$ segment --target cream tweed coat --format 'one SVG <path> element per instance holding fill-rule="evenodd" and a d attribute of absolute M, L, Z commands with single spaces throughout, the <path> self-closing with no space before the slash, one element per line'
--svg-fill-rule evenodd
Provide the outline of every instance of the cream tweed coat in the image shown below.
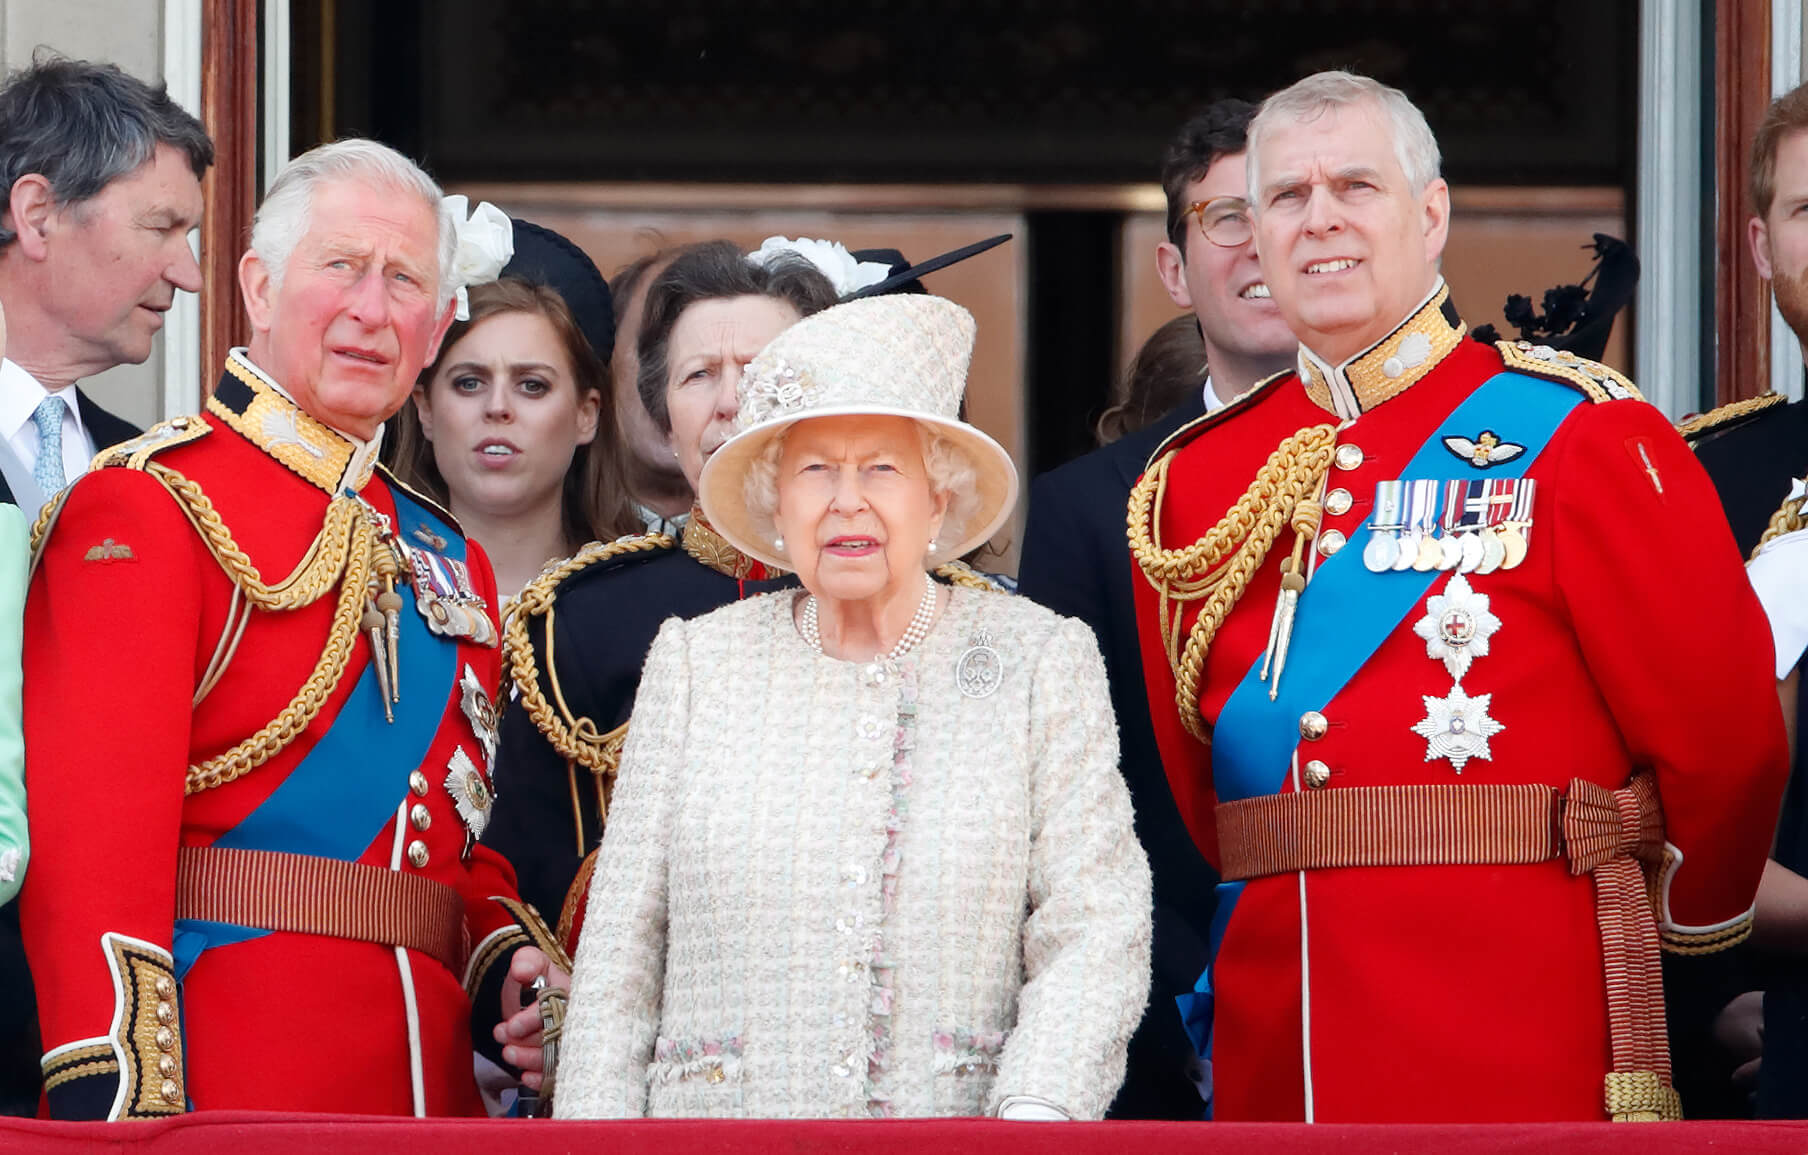
<path fill-rule="evenodd" d="M 894 664 L 841 662 L 810 650 L 791 623 L 792 592 L 747 599 L 691 621 L 668 620 L 648 655 L 608 826 L 591 887 L 560 1062 L 555 1110 L 561 1117 L 682 1116 L 792 1117 L 991 1114 L 1005 1096 L 1034 1096 L 1078 1118 L 1100 1118 L 1123 1079 L 1126 1045 L 1147 1000 L 1151 927 L 1150 871 L 1134 833 L 1102 662 L 1088 628 L 1014 596 L 958 588 L 927 640 Z M 1000 678 L 985 697 L 964 694 L 955 672 L 971 649 L 990 644 Z"/>

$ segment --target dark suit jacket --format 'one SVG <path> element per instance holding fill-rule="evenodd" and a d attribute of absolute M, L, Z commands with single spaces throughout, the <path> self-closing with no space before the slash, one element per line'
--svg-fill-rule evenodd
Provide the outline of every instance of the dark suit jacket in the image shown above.
<path fill-rule="evenodd" d="M 1204 1106 L 1186 1073 L 1193 1051 L 1182 1029 L 1173 998 L 1191 990 L 1205 963 L 1216 879 L 1187 832 L 1173 802 L 1154 740 L 1142 671 L 1125 526 L 1128 496 L 1150 453 L 1183 424 L 1203 414 L 1203 397 L 1197 394 L 1154 424 L 1038 477 L 1032 484 L 1019 573 L 1019 592 L 1060 613 L 1087 622 L 1096 633 L 1106 666 L 1119 730 L 1121 767 L 1135 807 L 1136 832 L 1149 856 L 1155 885 L 1154 979 L 1149 1008 L 1131 1044 L 1127 1079 L 1110 1113 L 1117 1118 L 1200 1118 Z"/>
<path fill-rule="evenodd" d="M 22 948 L 16 900 L 0 909 L 0 990 L 7 993 L 0 1001 L 0 1114 L 29 1116 L 36 1113 L 39 1096 L 41 1047 L 33 986 Z M 79 418 L 98 452 L 139 435 L 142 431 L 94 403 L 78 386 L 76 392 Z M 0 502 L 18 504 L 4 478 L 0 475 Z"/>

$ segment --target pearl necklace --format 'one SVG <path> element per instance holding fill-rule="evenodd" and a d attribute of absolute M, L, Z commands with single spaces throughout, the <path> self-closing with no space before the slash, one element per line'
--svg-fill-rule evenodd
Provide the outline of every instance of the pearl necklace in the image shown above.
<path fill-rule="evenodd" d="M 899 641 L 886 656 L 886 660 L 895 661 L 924 640 L 931 627 L 937 603 L 937 584 L 926 572 L 924 595 Z M 809 595 L 804 602 L 799 629 L 804 640 L 819 654 L 825 653 L 820 632 L 818 602 L 815 595 Z"/>

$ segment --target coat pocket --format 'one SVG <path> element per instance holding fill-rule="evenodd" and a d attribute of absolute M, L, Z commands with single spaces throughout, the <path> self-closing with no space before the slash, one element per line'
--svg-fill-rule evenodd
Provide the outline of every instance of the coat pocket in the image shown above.
<path fill-rule="evenodd" d="M 978 1032 L 963 1028 L 938 1028 L 932 1032 L 933 1105 L 936 1116 L 976 1116 L 982 1114 L 997 1073 L 998 1064 L 1008 1032 Z"/>
<path fill-rule="evenodd" d="M 742 1044 L 739 1036 L 718 1037 L 671 1038 L 662 1036 L 656 1040 L 652 1061 L 648 1069 L 648 1082 L 655 1086 L 690 1082 L 714 1086 L 738 1081 L 741 1073 Z"/>

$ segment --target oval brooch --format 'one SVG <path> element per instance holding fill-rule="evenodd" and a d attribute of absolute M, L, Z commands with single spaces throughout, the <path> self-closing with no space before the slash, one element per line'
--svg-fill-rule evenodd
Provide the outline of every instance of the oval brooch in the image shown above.
<path fill-rule="evenodd" d="M 978 699 L 988 697 L 998 689 L 1002 678 L 1002 659 L 993 647 L 990 632 L 981 628 L 972 637 L 969 646 L 959 658 L 956 669 L 957 686 L 965 697 Z"/>

